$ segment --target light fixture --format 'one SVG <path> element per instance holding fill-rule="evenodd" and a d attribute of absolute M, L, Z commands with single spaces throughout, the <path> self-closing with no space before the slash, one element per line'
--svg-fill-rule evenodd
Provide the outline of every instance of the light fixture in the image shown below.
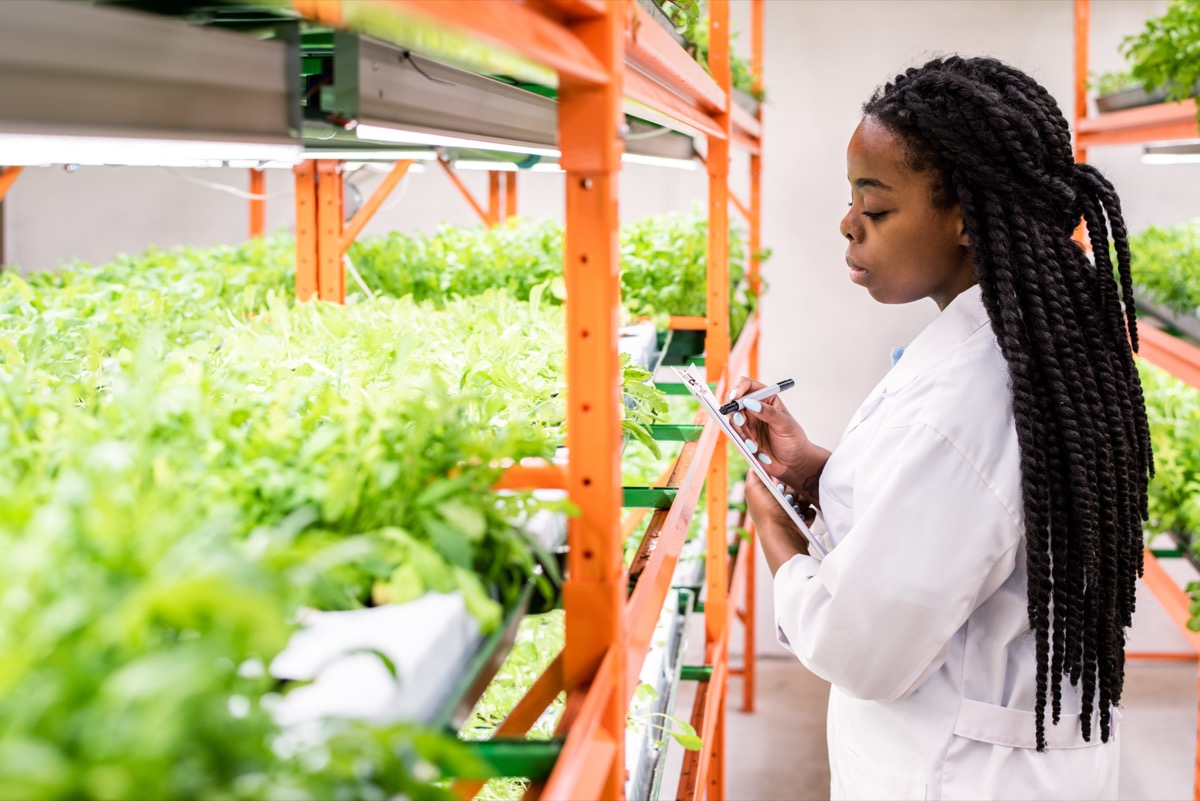
<path fill-rule="evenodd" d="M 549 157 L 558 157 L 561 153 L 556 149 L 552 148 L 532 146 L 514 142 L 486 138 L 472 139 L 455 137 L 442 134 L 359 122 L 354 130 L 359 140 L 428 146 L 457 147 Z"/>
<path fill-rule="evenodd" d="M 540 162 L 529 167 L 521 167 L 514 162 L 498 161 L 461 160 L 452 162 L 453 167 L 457 170 L 467 170 L 513 172 L 521 172 L 560 173 L 565 172 L 558 163 Z"/>
<path fill-rule="evenodd" d="M 0 159 L 8 166 L 29 166 L 59 164 L 129 166 L 220 167 L 236 163 L 255 166 L 274 163 L 289 167 L 301 159 L 301 148 L 296 145 L 248 142 L 190 140 L 0 133 Z"/>
<path fill-rule="evenodd" d="M 623 163 L 664 167 L 685 170 L 694 170 L 698 167 L 694 158 L 675 158 L 660 156 L 653 156 L 625 152 L 622 156 Z"/>
<path fill-rule="evenodd" d="M 436 160 L 438 156 L 436 151 L 432 149 L 396 150 L 376 150 L 350 147 L 340 148 L 310 148 L 304 150 L 303 155 L 304 159 L 335 159 L 353 162 L 394 162 L 403 160 L 416 161 L 429 161 Z"/>
<path fill-rule="evenodd" d="M 1170 144 L 1158 144 L 1146 146 L 1143 151 L 1142 163 L 1153 165 L 1167 165 L 1200 163 L 1200 140 L 1188 140 L 1190 141 Z"/>

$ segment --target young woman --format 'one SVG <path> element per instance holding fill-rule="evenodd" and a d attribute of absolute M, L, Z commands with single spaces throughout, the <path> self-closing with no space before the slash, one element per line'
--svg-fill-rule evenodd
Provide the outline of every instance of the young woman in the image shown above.
<path fill-rule="evenodd" d="M 773 575 L 779 639 L 812 671 L 832 683 L 828 729 L 833 798 L 1115 798 L 1124 634 L 1131 621 L 1152 460 L 1141 390 L 1130 350 L 1138 348 L 1126 234 L 1114 188 L 1094 168 L 1074 162 L 1069 127 L 1051 95 L 1030 77 L 991 58 L 937 59 L 897 77 L 871 97 L 847 150 L 851 205 L 841 223 L 850 278 L 883 304 L 933 300 L 941 313 L 907 348 L 855 415 L 833 453 L 811 442 L 778 397 L 751 406 L 733 421 L 755 444 L 767 470 L 812 513 L 830 552 L 822 562 L 808 555 L 804 540 L 758 480 L 748 481 L 747 500 Z M 1086 221 L 1093 257 L 1071 239 L 1081 219 Z M 1118 282 L 1110 260 L 1109 235 L 1116 245 Z M 762 386 L 742 378 L 736 396 Z"/>

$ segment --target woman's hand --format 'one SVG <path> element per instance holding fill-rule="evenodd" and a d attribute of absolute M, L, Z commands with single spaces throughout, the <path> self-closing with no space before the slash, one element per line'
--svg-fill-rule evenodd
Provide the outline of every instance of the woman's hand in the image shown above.
<path fill-rule="evenodd" d="M 819 507 L 819 478 L 831 452 L 812 443 L 803 429 L 787 410 L 780 397 L 776 395 L 763 401 L 748 401 L 745 410 L 731 415 L 732 424 L 742 437 L 747 440 L 747 446 L 756 453 L 766 472 L 786 485 L 795 489 L 797 497 L 806 503 Z M 725 401 L 730 401 L 762 388 L 764 384 L 742 376 Z"/>
<path fill-rule="evenodd" d="M 779 505 L 757 474 L 752 471 L 747 476 L 745 484 L 745 496 L 748 512 L 753 521 L 771 573 L 775 574 L 779 567 L 798 554 L 808 554 L 808 542 L 788 515 Z M 801 516 L 808 522 L 812 519 L 813 511 L 810 506 L 806 514 L 802 503 L 799 508 Z M 784 484 L 784 494 L 793 495 L 791 488 Z"/>

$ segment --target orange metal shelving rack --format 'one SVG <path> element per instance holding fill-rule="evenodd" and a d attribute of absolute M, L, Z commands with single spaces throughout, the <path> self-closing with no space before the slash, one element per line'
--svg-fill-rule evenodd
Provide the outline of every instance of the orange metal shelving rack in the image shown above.
<path fill-rule="evenodd" d="M 1089 117 L 1087 111 L 1087 82 L 1091 5 L 1090 0 L 1074 0 L 1075 85 L 1074 89 L 1075 153 L 1077 161 L 1086 161 L 1089 148 L 1110 145 L 1163 142 L 1198 138 L 1196 101 L 1192 100 L 1159 104 Z M 1200 389 L 1200 349 L 1142 321 L 1138 328 L 1140 356 L 1170 372 L 1192 386 Z M 1188 629 L 1190 598 L 1161 565 L 1156 554 L 1147 548 L 1144 553 L 1145 566 L 1143 581 L 1180 630 L 1191 647 L 1200 655 L 1200 634 Z M 1196 756 L 1193 783 L 1193 798 L 1200 801 L 1200 714 L 1198 714 Z M 1165 655 L 1147 654 L 1146 658 L 1160 658 Z M 1141 656 L 1130 652 L 1129 657 Z"/>
<path fill-rule="evenodd" d="M 727 527 L 728 468 L 719 430 L 710 423 L 697 442 L 688 443 L 667 479 L 678 491 L 671 508 L 654 513 L 646 535 L 658 539 L 631 592 L 622 559 L 620 432 L 618 185 L 626 100 L 634 101 L 682 131 L 707 137 L 709 197 L 708 294 L 705 318 L 676 321 L 706 331 L 706 377 L 721 391 L 742 373 L 756 373 L 760 327 L 755 314 L 732 349 L 729 330 L 728 211 L 731 202 L 749 219 L 749 282 L 754 295 L 760 289 L 762 112 L 752 115 L 732 103 L 729 37 L 729 0 L 710 0 L 710 76 L 634 0 L 470 0 L 372 0 L 373 11 L 418 18 L 512 51 L 558 72 L 559 158 L 566 180 L 566 241 L 565 245 L 568 467 L 515 467 L 504 476 L 503 487 L 565 487 L 581 513 L 570 522 L 567 576 L 563 591 L 567 646 L 498 730 L 497 736 L 521 736 L 561 690 L 568 696 L 558 733 L 565 738 L 555 766 L 544 783 L 534 783 L 529 795 L 557 799 L 622 798 L 625 777 L 624 740 L 626 714 L 702 485 L 708 483 L 704 674 L 692 716 L 705 748 L 688 754 L 679 790 L 680 798 L 724 799 L 724 725 L 730 627 L 735 619 L 746 625 L 743 708 L 752 709 L 754 685 L 753 539 L 740 540 L 731 571 Z M 344 301 L 343 253 L 378 204 L 374 196 L 343 230 L 340 164 L 317 161 L 297 167 L 297 296 Z M 744 148 L 751 156 L 749 202 L 732 198 L 728 186 L 730 145 Z M 307 19 L 343 28 L 345 6 L 363 0 L 292 0 Z M 761 86 L 764 0 L 752 0 L 752 63 Z M 500 219 L 501 181 L 494 175 L 489 182 L 489 208 L 478 212 L 492 224 Z M 460 797 L 472 798 L 481 783 L 462 779 L 453 786 Z M 505 184 L 506 216 L 514 214 L 515 182 Z M 380 200 L 389 190 L 387 180 L 376 193 Z M 745 592 L 745 608 L 736 608 L 737 596 Z"/>

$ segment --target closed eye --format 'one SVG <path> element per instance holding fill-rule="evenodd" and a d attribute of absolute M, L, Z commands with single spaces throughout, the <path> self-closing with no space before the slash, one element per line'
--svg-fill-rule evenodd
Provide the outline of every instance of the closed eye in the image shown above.
<path fill-rule="evenodd" d="M 881 219 L 890 212 L 869 212 L 864 210 L 861 214 L 865 217 L 872 220 L 877 220 Z"/>

